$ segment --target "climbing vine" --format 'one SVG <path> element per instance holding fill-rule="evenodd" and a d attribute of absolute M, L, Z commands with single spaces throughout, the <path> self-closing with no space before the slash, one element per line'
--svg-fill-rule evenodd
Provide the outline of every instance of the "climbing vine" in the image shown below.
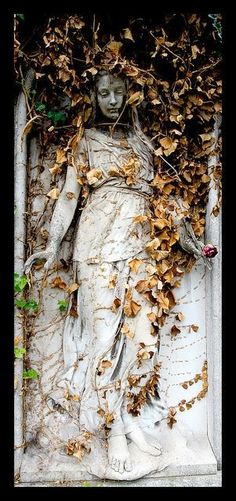
<path fill-rule="evenodd" d="M 152 315 L 152 335 L 158 337 L 158 332 L 176 303 L 173 291 L 179 285 L 184 272 L 190 272 L 196 259 L 182 250 L 178 244 L 179 236 L 171 215 L 176 197 L 182 200 L 180 215 L 190 221 L 196 236 L 200 238 L 204 234 L 206 207 L 211 178 L 218 192 L 218 200 L 212 211 L 212 217 L 218 217 L 221 203 L 221 137 L 216 139 L 214 127 L 222 108 L 221 55 L 222 36 L 221 27 L 221 16 L 217 14 L 177 14 L 173 13 L 150 19 L 147 15 L 140 18 L 121 16 L 113 25 L 108 16 L 88 15 L 71 15 L 45 16 L 39 21 L 27 14 L 16 14 L 14 27 L 16 91 L 23 87 L 27 101 L 28 119 L 25 129 L 29 137 L 40 136 L 42 149 L 46 152 L 49 147 L 55 146 L 54 162 L 50 169 L 51 177 L 50 191 L 45 195 L 45 211 L 49 202 L 57 199 L 60 192 L 59 181 L 65 174 L 66 164 L 75 162 L 75 152 L 84 130 L 91 122 L 93 114 L 93 103 L 90 91 L 94 84 L 94 78 L 100 69 L 106 69 L 128 80 L 127 108 L 137 107 L 143 130 L 153 143 L 154 149 L 155 177 L 153 181 L 154 195 L 152 200 L 151 237 L 147 250 L 156 261 L 156 266 L 149 266 L 148 279 L 139 281 L 135 288 L 153 304 L 158 306 L 158 313 Z M 154 394 L 159 376 L 158 371 L 150 377 L 143 390 L 134 394 L 130 392 L 130 412 L 136 415 L 147 398 L 147 393 Z M 183 400 L 169 412 L 168 425 L 173 426 L 177 409 L 182 412 L 207 393 L 207 367 L 205 363 L 201 375 L 196 374 L 193 383 L 202 380 L 203 387 L 200 393 L 189 401 Z M 15 304 L 21 310 L 33 310 L 35 317 L 40 310 L 36 299 L 20 297 Z M 49 286 L 64 289 L 68 296 L 76 291 L 77 284 L 66 284 L 58 275 Z M 87 173 L 83 178 L 78 180 L 82 186 L 81 205 L 86 197 L 91 184 L 91 174 Z M 25 75 L 30 68 L 35 71 L 35 85 L 28 94 L 24 86 Z M 126 293 L 126 316 L 134 315 L 134 303 L 130 291 Z M 181 330 L 177 325 L 182 319 L 179 311 L 169 335 L 175 338 Z M 135 165 L 129 165 L 126 182 L 131 184 Z M 58 302 L 59 311 L 64 313 L 68 304 L 67 298 Z M 48 237 L 47 230 L 40 228 L 44 246 Z M 83 454 L 73 442 L 68 450 L 70 455 L 77 448 L 79 455 Z M 134 259 L 129 265 L 136 272 L 140 263 Z M 183 382 L 183 389 L 192 384 L 193 380 Z M 214 157 L 215 161 L 208 170 L 209 160 Z M 136 224 L 142 224 L 143 219 L 136 218 Z M 173 166 L 178 176 L 171 176 Z M 25 279 L 18 277 L 18 287 Z M 16 357 L 23 356 L 24 352 L 17 351 Z M 75 315 L 75 308 L 71 307 L 70 314 Z M 150 354 L 141 348 L 141 355 Z M 68 266 L 61 260 L 61 268 Z M 49 283 L 42 279 L 42 287 Z M 130 379 L 130 388 L 135 384 Z M 199 328 L 193 325 L 192 330 Z"/>

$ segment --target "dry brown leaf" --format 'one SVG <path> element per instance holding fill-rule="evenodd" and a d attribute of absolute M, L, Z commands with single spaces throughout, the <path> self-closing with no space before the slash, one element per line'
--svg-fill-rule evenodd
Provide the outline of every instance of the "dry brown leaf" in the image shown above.
<path fill-rule="evenodd" d="M 101 367 L 103 368 L 107 368 L 112 367 L 112 362 L 108 360 L 103 360 L 101 363 Z"/>
<path fill-rule="evenodd" d="M 102 173 L 101 169 L 91 169 L 87 174 L 88 184 L 91 185 L 95 184 L 100 178 L 101 180 L 102 174 Z"/>
<path fill-rule="evenodd" d="M 106 412 L 105 415 L 105 419 L 106 425 L 112 424 L 114 421 L 116 416 L 115 413 L 110 412 Z"/>
<path fill-rule="evenodd" d="M 200 53 L 200 51 L 199 47 L 195 46 L 197 45 L 192 45 L 194 46 L 191 46 L 192 55 L 192 59 L 196 59 L 198 54 Z"/>
<path fill-rule="evenodd" d="M 55 165 L 51 168 L 49 168 L 49 170 L 54 177 L 56 174 L 60 174 L 62 171 L 61 166 L 60 168 L 57 164 L 53 164 Z"/>
<path fill-rule="evenodd" d="M 143 261 L 140 259 L 136 259 L 136 258 L 132 260 L 131 259 L 128 264 L 132 272 L 137 273 L 138 270 Z"/>
<path fill-rule="evenodd" d="M 46 196 L 53 199 L 57 199 L 59 198 L 60 190 L 58 188 L 54 188 L 52 189 L 48 192 Z"/>
<path fill-rule="evenodd" d="M 157 295 L 157 299 L 159 304 L 162 309 L 163 307 L 163 310 L 168 310 L 169 308 L 170 303 L 168 298 L 166 297 L 165 296 L 163 292 L 159 292 Z"/>
<path fill-rule="evenodd" d="M 144 97 L 143 93 L 140 91 L 138 91 L 134 93 L 128 98 L 127 103 L 127 104 L 131 104 L 131 105 L 135 104 L 135 105 L 139 104 L 143 101 Z"/>
<path fill-rule="evenodd" d="M 154 266 L 150 264 L 148 264 L 145 269 L 147 269 L 145 270 L 149 273 L 148 274 L 152 275 L 156 273 L 157 272 L 157 268 Z"/>
<path fill-rule="evenodd" d="M 132 41 L 135 42 L 135 40 L 134 40 L 130 29 L 129 28 L 125 28 L 124 30 L 123 28 L 123 37 Z"/>
<path fill-rule="evenodd" d="M 185 317 L 182 312 L 178 312 L 175 317 L 177 321 L 178 320 L 180 321 L 184 320 Z"/>
<path fill-rule="evenodd" d="M 123 43 L 121 42 L 116 41 L 112 41 L 107 44 L 105 49 L 110 51 L 111 52 L 115 54 L 115 56 L 118 56 L 122 46 L 123 46 Z"/>
<path fill-rule="evenodd" d="M 131 288 L 129 288 L 126 293 L 125 298 L 124 312 L 126 316 L 130 317 L 134 317 L 137 315 L 141 308 L 141 305 L 134 301 L 132 297 L 132 295 Z"/>
<path fill-rule="evenodd" d="M 116 297 L 114 300 L 111 308 L 112 312 L 116 313 L 117 309 L 119 308 L 121 304 L 121 300 L 120 299 Z"/>
<path fill-rule="evenodd" d="M 77 290 L 79 288 L 79 284 L 74 282 L 75 283 L 73 283 L 67 287 L 66 291 L 70 294 Z"/>
<path fill-rule="evenodd" d="M 133 218 L 133 222 L 136 223 L 140 223 L 144 222 L 148 220 L 148 216 L 144 215 L 138 215 L 140 216 L 136 216 Z"/>
<path fill-rule="evenodd" d="M 167 137 L 163 137 L 165 138 L 160 139 L 160 141 L 159 141 L 161 145 L 164 149 L 169 149 L 172 145 L 173 142 L 171 138 Z"/>
<path fill-rule="evenodd" d="M 105 411 L 101 408 L 100 407 L 97 411 L 97 415 L 98 414 L 102 417 L 105 415 Z"/>
<path fill-rule="evenodd" d="M 111 166 L 108 173 L 109 173 L 110 176 L 119 177 L 119 176 L 123 177 L 123 173 L 121 173 L 121 171 L 115 166 Z"/>
<path fill-rule="evenodd" d="M 199 326 L 197 325 L 192 324 L 190 327 L 190 332 L 192 329 L 195 333 L 196 332 L 199 330 Z"/>
<path fill-rule="evenodd" d="M 148 319 L 152 322 L 155 322 L 156 320 L 156 314 L 152 312 L 147 314 Z"/>
<path fill-rule="evenodd" d="M 162 147 L 160 147 L 154 151 L 154 153 L 157 157 L 161 155 L 163 155 L 163 151 Z"/>
<path fill-rule="evenodd" d="M 133 333 L 135 332 L 132 332 L 127 324 L 124 324 L 122 328 L 121 329 L 121 333 L 125 334 L 129 339 L 133 339 L 135 334 Z"/>
<path fill-rule="evenodd" d="M 60 276 L 56 276 L 58 277 L 54 277 L 56 278 L 52 280 L 51 285 L 52 288 L 57 288 L 64 289 L 64 291 L 67 287 L 66 283 L 63 280 Z"/>
<path fill-rule="evenodd" d="M 135 286 L 136 291 L 137 289 L 137 292 L 141 293 L 148 290 L 150 288 L 149 284 L 149 280 L 140 280 L 140 282 L 139 280 Z"/>
<path fill-rule="evenodd" d="M 153 240 L 149 242 L 146 246 L 146 250 L 151 254 L 155 251 L 160 247 L 161 243 L 159 239 L 160 238 L 154 238 Z"/>
<path fill-rule="evenodd" d="M 115 288 L 117 282 L 117 278 L 118 276 L 119 275 L 115 274 L 109 278 L 109 281 L 108 288 L 113 289 Z"/>
<path fill-rule="evenodd" d="M 175 325 L 173 325 L 171 328 L 171 336 L 175 337 L 182 331 Z"/>
<path fill-rule="evenodd" d="M 67 161 L 67 159 L 65 151 L 63 149 L 59 148 L 58 150 L 57 148 L 56 155 L 56 164 L 61 165 L 65 162 Z"/>

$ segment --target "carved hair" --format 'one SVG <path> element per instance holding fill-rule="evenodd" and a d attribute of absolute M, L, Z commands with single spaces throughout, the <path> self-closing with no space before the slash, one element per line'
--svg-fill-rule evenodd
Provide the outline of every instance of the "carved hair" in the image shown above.
<path fill-rule="evenodd" d="M 138 142 L 141 146 L 141 149 L 146 147 L 146 151 L 148 155 L 154 153 L 155 149 L 152 143 L 148 137 L 142 131 L 138 115 L 137 107 L 133 105 L 128 107 L 125 111 L 125 120 L 127 120 L 127 124 L 131 125 L 133 128 L 138 140 Z M 97 100 L 97 83 L 99 79 L 103 76 L 108 75 L 117 77 L 122 78 L 119 74 L 114 74 L 109 71 L 104 69 L 99 71 L 96 75 L 94 80 L 94 84 L 91 90 L 90 97 L 93 110 L 88 124 L 90 128 L 92 126 L 96 123 L 98 105 Z M 180 181 L 180 179 L 176 170 L 163 156 L 159 155 L 160 157 L 168 167 L 167 172 L 169 176 Z M 128 79 L 124 77 L 123 78 L 125 85 L 126 93 L 128 90 Z"/>

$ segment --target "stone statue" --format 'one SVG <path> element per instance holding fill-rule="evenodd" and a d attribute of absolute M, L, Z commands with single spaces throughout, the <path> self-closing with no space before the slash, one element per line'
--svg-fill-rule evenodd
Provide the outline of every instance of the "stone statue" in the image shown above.
<path fill-rule="evenodd" d="M 159 422 L 167 416 L 167 409 L 158 392 L 158 344 L 155 336 L 151 335 L 151 314 L 156 312 L 157 307 L 150 304 L 135 288 L 137 282 L 146 278 L 146 267 L 155 263 L 145 248 L 150 239 L 149 219 L 144 217 L 140 225 L 134 220 L 139 216 L 150 216 L 150 199 L 153 193 L 151 182 L 154 178 L 152 145 L 141 130 L 136 117 L 132 123 L 124 123 L 122 112 L 126 98 L 126 81 L 105 71 L 98 73 L 95 86 L 96 114 L 93 126 L 86 129 L 79 143 L 76 160 L 77 168 L 68 165 L 66 180 L 52 217 L 48 244 L 46 250 L 33 254 L 25 264 L 26 274 L 37 259 L 46 259 L 44 267 L 48 270 L 57 259 L 60 244 L 72 221 L 77 205 L 81 187 L 85 180 L 89 186 L 89 193 L 79 219 L 75 236 L 73 257 L 74 281 L 78 284 L 77 297 L 77 316 L 66 316 L 63 342 L 64 368 L 50 397 L 55 405 L 59 405 L 79 421 L 81 431 L 100 434 L 107 443 L 109 468 L 120 474 L 131 471 L 134 466 L 128 444 L 133 443 L 148 456 L 160 456 L 162 451 L 155 439 L 148 438 L 144 431 L 149 425 Z M 182 221 L 180 229 L 180 243 L 186 251 L 204 259 L 203 244 L 197 240 L 190 224 Z M 69 399 L 63 397 L 66 389 L 73 398 Z M 143 406 L 139 405 L 138 395 L 140 399 L 143 391 Z"/>

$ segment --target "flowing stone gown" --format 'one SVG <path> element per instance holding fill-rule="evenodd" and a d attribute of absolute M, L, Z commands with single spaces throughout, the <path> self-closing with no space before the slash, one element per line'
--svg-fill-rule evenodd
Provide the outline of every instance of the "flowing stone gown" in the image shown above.
<path fill-rule="evenodd" d="M 117 435 L 130 432 L 135 424 L 144 428 L 166 417 L 167 410 L 158 393 L 158 338 L 151 334 L 152 326 L 148 314 L 156 312 L 156 307 L 134 288 L 137 282 L 147 278 L 146 265 L 155 264 L 145 250 L 146 244 L 151 240 L 149 222 L 144 218 L 140 222 L 134 221 L 134 217 L 150 215 L 149 207 L 152 190 L 150 183 L 154 177 L 152 157 L 148 149 L 130 129 L 125 139 L 115 139 L 108 136 L 100 130 L 86 129 L 84 136 L 79 145 L 78 158 L 78 171 L 73 174 L 81 179 L 87 175 L 91 187 L 86 203 L 79 220 L 75 239 L 73 259 L 75 281 L 80 285 L 77 294 L 77 317 L 68 315 L 65 323 L 63 344 L 64 360 L 64 370 L 58 377 L 56 385 L 51 394 L 54 401 L 68 411 L 70 415 L 79 420 L 81 430 L 101 434 L 105 430 Z M 152 388 L 139 412 L 135 410 L 136 397 L 147 384 Z M 134 259 L 141 260 L 136 272 L 131 264 Z"/>

